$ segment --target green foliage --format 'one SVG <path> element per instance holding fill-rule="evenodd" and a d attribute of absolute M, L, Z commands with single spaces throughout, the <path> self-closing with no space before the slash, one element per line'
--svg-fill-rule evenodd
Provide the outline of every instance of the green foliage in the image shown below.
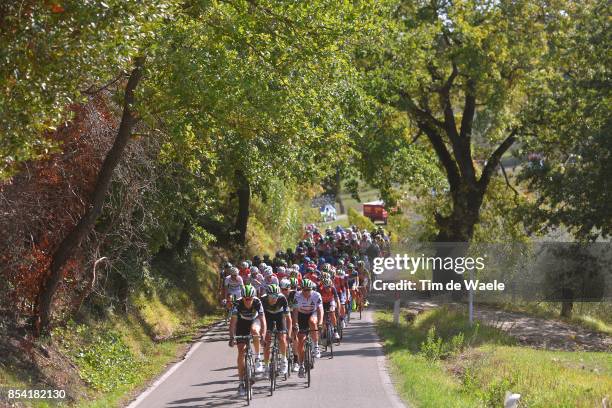
<path fill-rule="evenodd" d="M 376 229 L 376 225 L 367 217 L 361 214 L 354 209 L 349 207 L 348 212 L 348 219 L 350 225 L 356 225 L 360 230 L 365 229 L 369 231 Z"/>
<path fill-rule="evenodd" d="M 134 356 L 119 334 L 111 330 L 102 333 L 93 331 L 87 326 L 77 324 L 71 321 L 65 328 L 56 329 L 52 335 L 58 340 L 61 347 L 73 360 L 78 367 L 81 378 L 94 389 L 107 392 L 115 389 L 120 386 L 135 382 L 138 377 L 138 370 L 140 363 Z"/>
<path fill-rule="evenodd" d="M 490 184 L 481 207 L 479 223 L 475 227 L 473 242 L 478 243 L 527 242 L 529 232 L 523 222 L 524 216 L 524 209 L 529 200 L 522 193 L 516 194 L 500 179 L 493 179 Z M 451 199 L 449 193 L 442 190 L 426 190 L 422 189 L 415 200 L 410 201 L 417 214 L 421 216 L 414 231 L 417 240 L 426 242 L 434 240 L 438 230 L 434 217 L 435 213 L 448 214 L 452 211 Z"/>
<path fill-rule="evenodd" d="M 437 337 L 435 325 L 432 325 L 429 329 L 425 340 L 420 347 L 420 354 L 427 360 L 431 362 L 447 358 L 461 351 L 464 348 L 465 342 L 463 331 L 451 337 L 449 341 L 445 342 L 441 337 Z"/>
<path fill-rule="evenodd" d="M 0 126 L 0 180 L 14 172 L 18 164 L 26 160 L 48 155 L 54 147 L 44 134 L 58 127 L 70 118 L 65 117 L 69 105 L 85 101 L 86 92 L 102 86 L 131 68 L 131 58 L 145 48 L 152 32 L 159 22 L 168 17 L 174 1 L 155 0 L 143 2 L 139 1 L 110 0 L 100 3 L 94 3 L 71 0 L 59 2 L 3 2 L 0 6 L 0 78 L 0 115 L 3 119 Z"/>
<path fill-rule="evenodd" d="M 548 407 L 552 406 L 579 407 L 597 406 L 608 393 L 612 371 L 612 358 L 608 352 L 564 352 L 539 350 L 515 345 L 515 341 L 499 330 L 488 326 L 470 327 L 465 315 L 445 307 L 421 313 L 411 325 L 402 320 L 399 326 L 393 325 L 393 317 L 391 311 L 377 312 L 377 329 L 384 340 L 385 350 L 393 368 L 394 380 L 402 396 L 416 406 L 436 408 L 442 406 L 471 408 L 478 406 L 502 406 L 505 392 L 510 391 L 521 394 L 521 403 L 531 407 Z M 430 344 L 436 343 L 436 338 L 446 339 L 443 344 L 459 333 L 464 333 L 465 345 L 463 352 L 435 362 L 427 361 L 420 352 L 420 345 L 427 339 L 427 335 L 433 325 L 437 330 Z M 459 345 L 459 336 L 454 343 Z"/>
<path fill-rule="evenodd" d="M 612 65 L 610 49 L 611 35 L 609 17 L 611 5 L 607 1 L 596 0 L 578 3 L 568 9 L 564 23 L 567 29 L 557 32 L 554 38 L 550 62 L 556 68 L 553 75 L 546 78 L 546 86 L 533 93 L 529 114 L 526 119 L 530 132 L 523 145 L 520 153 L 525 158 L 534 153 L 539 155 L 522 168 L 522 179 L 527 181 L 530 190 L 538 193 L 538 200 L 525 212 L 536 229 L 543 223 L 550 228 L 565 226 L 580 240 L 594 240 L 601 234 L 604 238 L 612 233 L 612 199 L 610 195 L 612 175 L 612 121 L 610 114 L 612 103 L 610 72 Z"/>

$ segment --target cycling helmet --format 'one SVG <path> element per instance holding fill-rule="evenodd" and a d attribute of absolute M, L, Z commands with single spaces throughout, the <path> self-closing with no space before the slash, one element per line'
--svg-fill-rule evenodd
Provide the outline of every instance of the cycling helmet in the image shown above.
<path fill-rule="evenodd" d="M 266 266 L 264 269 L 264 274 L 265 276 L 269 276 L 273 274 L 273 270 L 271 266 Z"/>
<path fill-rule="evenodd" d="M 249 266 L 249 265 L 246 261 L 242 261 L 244 262 L 241 262 L 241 268 L 244 269 L 248 268 Z"/>
<path fill-rule="evenodd" d="M 272 284 L 267 286 L 266 291 L 268 295 L 276 295 L 280 294 L 280 289 L 279 285 L 275 284 Z"/>
<path fill-rule="evenodd" d="M 296 289 L 298 286 L 298 280 L 294 277 L 293 277 L 289 279 L 292 290 L 293 289 Z"/>
<path fill-rule="evenodd" d="M 328 272 L 331 268 L 331 264 L 327 263 L 324 263 L 322 266 L 321 270 L 325 272 Z"/>
<path fill-rule="evenodd" d="M 332 286 L 332 280 L 328 278 L 327 278 L 323 280 L 323 284 L 325 287 L 329 287 Z"/>
<path fill-rule="evenodd" d="M 250 271 L 251 275 L 255 275 L 259 273 L 259 269 L 255 266 L 251 266 L 250 269 Z"/>
<path fill-rule="evenodd" d="M 302 287 L 306 289 L 314 289 L 316 285 L 312 281 L 308 279 L 304 279 L 302 283 Z"/>
<path fill-rule="evenodd" d="M 353 263 L 349 263 L 347 266 L 347 269 L 351 270 L 355 268 L 354 264 Z"/>
<path fill-rule="evenodd" d="M 279 283 L 279 287 L 282 289 L 289 288 L 291 287 L 291 281 L 288 279 L 282 279 Z"/>
<path fill-rule="evenodd" d="M 286 272 L 286 268 L 282 266 L 279 266 L 277 269 L 277 273 L 281 274 L 285 274 Z"/>
<path fill-rule="evenodd" d="M 232 276 L 236 276 L 240 273 L 239 272 L 238 268 L 234 267 L 231 267 L 230 272 L 230 273 Z"/>
<path fill-rule="evenodd" d="M 223 266 L 223 269 L 228 269 L 232 267 L 233 265 L 229 262 L 225 262 Z"/>
<path fill-rule="evenodd" d="M 255 297 L 257 293 L 257 291 L 255 287 L 249 284 L 248 284 L 243 287 L 243 296 L 246 297 Z"/>

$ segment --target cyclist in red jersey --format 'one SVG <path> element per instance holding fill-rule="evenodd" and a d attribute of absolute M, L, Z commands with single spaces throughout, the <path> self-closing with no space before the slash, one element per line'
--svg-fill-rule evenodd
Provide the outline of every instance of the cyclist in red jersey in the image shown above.
<path fill-rule="evenodd" d="M 240 277 L 246 282 L 250 279 L 251 270 L 250 272 L 250 266 L 248 262 L 245 261 L 240 264 L 239 273 Z"/>
<path fill-rule="evenodd" d="M 306 270 L 306 274 L 304 275 L 304 279 L 308 279 L 314 282 L 317 286 L 320 284 L 320 280 L 319 276 L 316 272 L 316 270 L 312 267 L 308 267 Z"/>
<path fill-rule="evenodd" d="M 327 278 L 319 285 L 319 291 L 322 299 L 324 312 L 328 312 L 330 316 L 331 323 L 333 328 L 334 336 L 335 341 L 341 339 L 336 331 L 336 327 L 337 323 L 335 311 L 336 305 L 339 303 L 338 294 L 333 284 L 331 279 Z"/>
<path fill-rule="evenodd" d="M 345 314 L 345 306 L 347 298 L 347 285 L 345 277 L 343 271 L 339 269 L 335 271 L 334 278 L 333 277 L 334 286 L 338 295 L 339 300 L 338 305 L 338 310 L 341 321 L 344 328 L 345 326 L 344 320 Z"/>

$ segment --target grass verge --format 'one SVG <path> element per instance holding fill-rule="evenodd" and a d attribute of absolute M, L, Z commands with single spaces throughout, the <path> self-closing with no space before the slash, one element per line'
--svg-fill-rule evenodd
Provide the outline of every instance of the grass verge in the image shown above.
<path fill-rule="evenodd" d="M 608 353 L 543 351 L 517 346 L 514 340 L 499 330 L 478 324 L 470 327 L 467 318 L 460 312 L 448 307 L 444 307 L 422 313 L 411 323 L 402 318 L 398 326 L 393 325 L 391 311 L 381 311 L 376 313 L 377 329 L 384 342 L 385 350 L 390 360 L 398 389 L 403 398 L 416 407 L 502 407 L 505 393 L 509 391 L 521 394 L 521 407 L 587 407 L 600 406 L 603 398 L 612 396 L 612 355 Z"/>

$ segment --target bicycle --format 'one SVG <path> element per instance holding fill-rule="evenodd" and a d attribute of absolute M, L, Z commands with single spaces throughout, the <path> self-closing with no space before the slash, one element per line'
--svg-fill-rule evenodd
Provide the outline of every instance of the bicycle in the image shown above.
<path fill-rule="evenodd" d="M 313 341 L 310 333 L 318 330 L 307 329 L 305 330 L 300 330 L 299 333 L 307 333 L 307 335 L 304 346 L 304 365 L 306 373 L 307 381 L 307 387 L 310 387 L 311 383 L 311 371 L 314 367 L 315 355 Z"/>
<path fill-rule="evenodd" d="M 242 340 L 246 340 L 245 349 L 245 356 L 244 375 L 243 379 L 246 393 L 247 405 L 250 405 L 250 401 L 252 400 L 252 385 L 254 381 L 255 375 L 255 371 L 252 351 L 251 347 L 252 335 L 248 335 L 244 336 L 235 336 L 234 339 L 236 341 Z"/>
<path fill-rule="evenodd" d="M 337 308 L 334 313 L 336 314 L 336 330 L 339 336 L 340 340 L 344 339 L 343 338 L 343 333 L 342 320 L 340 315 L 339 308 Z"/>
<path fill-rule="evenodd" d="M 288 335 L 287 344 L 287 353 L 288 367 L 287 374 L 285 374 L 284 379 L 287 380 L 291 375 L 292 370 L 294 362 L 293 355 L 293 345 L 292 347 L 293 340 Z"/>
<path fill-rule="evenodd" d="M 270 396 L 272 396 L 274 391 L 276 388 L 276 380 L 278 365 L 279 346 L 278 341 L 278 335 L 279 333 L 276 328 L 275 324 L 271 333 L 271 344 L 269 369 L 270 389 Z M 285 381 L 287 378 L 285 373 L 285 375 Z"/>
<path fill-rule="evenodd" d="M 329 349 L 330 358 L 333 358 L 333 345 L 334 335 L 333 326 L 331 323 L 331 317 L 329 311 L 324 311 L 325 332 L 324 330 L 326 342 L 324 345 L 326 353 Z"/>

